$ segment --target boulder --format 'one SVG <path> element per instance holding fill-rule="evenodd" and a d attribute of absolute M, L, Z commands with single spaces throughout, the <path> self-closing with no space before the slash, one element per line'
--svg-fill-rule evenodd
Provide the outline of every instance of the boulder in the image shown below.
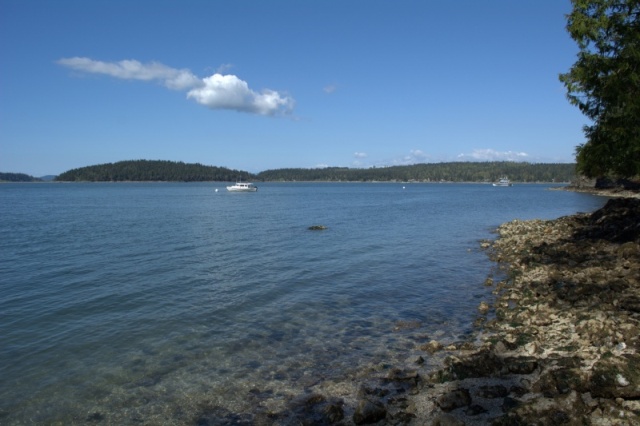
<path fill-rule="evenodd" d="M 640 354 L 627 354 L 620 357 L 611 356 L 603 357 L 594 365 L 592 372 L 590 384 L 590 389 L 592 396 L 604 398 L 615 398 L 640 399 Z"/>
<path fill-rule="evenodd" d="M 438 351 L 442 350 L 443 347 L 442 344 L 435 340 L 431 340 L 430 342 L 426 344 L 421 346 L 420 349 L 425 351 L 430 354 L 433 354 Z"/>
<path fill-rule="evenodd" d="M 296 420 L 296 424 L 305 425 L 325 425 L 334 424 L 344 419 L 344 412 L 343 407 L 344 403 L 342 399 L 334 398 L 327 398 L 321 394 L 312 393 L 297 398 L 292 401 L 290 408 L 291 412 Z"/>
<path fill-rule="evenodd" d="M 460 420 L 453 416 L 445 413 L 446 414 L 441 414 L 436 417 L 433 422 L 433 426 L 463 426 L 465 425 L 464 421 Z"/>
<path fill-rule="evenodd" d="M 383 404 L 377 401 L 372 401 L 368 399 L 361 399 L 357 405 L 353 417 L 354 423 L 358 425 L 375 423 L 386 418 L 387 411 Z"/>
<path fill-rule="evenodd" d="M 449 392 L 438 397 L 436 401 L 437 405 L 445 412 L 449 412 L 462 407 L 467 407 L 471 405 L 472 400 L 470 394 L 468 390 L 463 388 L 464 389 L 459 389 Z"/>

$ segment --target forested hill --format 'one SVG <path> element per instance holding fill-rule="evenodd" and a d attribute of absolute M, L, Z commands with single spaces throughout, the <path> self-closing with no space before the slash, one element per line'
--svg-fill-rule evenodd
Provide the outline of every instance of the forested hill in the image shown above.
<path fill-rule="evenodd" d="M 248 180 L 255 176 L 247 172 L 220 167 L 202 165 L 198 163 L 192 164 L 168 161 L 134 160 L 108 163 L 69 170 L 56 177 L 55 181 L 88 181 L 92 182 L 103 181 L 175 181 L 188 182 L 211 181 L 225 181 Z"/>
<path fill-rule="evenodd" d="M 43 180 L 32 176 L 22 173 L 0 173 L 0 181 L 7 182 L 38 182 Z"/>
<path fill-rule="evenodd" d="M 259 180 L 268 181 L 409 181 L 436 182 L 443 181 L 456 182 L 489 182 L 497 180 L 503 176 L 507 176 L 513 182 L 569 182 L 575 180 L 575 164 L 563 163 L 541 163 L 503 162 L 449 162 L 447 163 L 431 163 L 402 166 L 360 169 L 344 168 L 298 169 L 279 169 L 260 172 L 257 176 Z"/>
<path fill-rule="evenodd" d="M 90 166 L 67 171 L 57 177 L 55 181 L 180 181 L 187 182 L 210 181 L 372 181 L 471 182 L 492 182 L 505 175 L 514 182 L 569 182 L 575 180 L 575 164 L 559 163 L 481 162 L 463 162 L 433 163 L 361 169 L 336 167 L 307 169 L 301 168 L 266 170 L 255 175 L 248 172 L 219 167 L 168 161 L 133 160 Z"/>

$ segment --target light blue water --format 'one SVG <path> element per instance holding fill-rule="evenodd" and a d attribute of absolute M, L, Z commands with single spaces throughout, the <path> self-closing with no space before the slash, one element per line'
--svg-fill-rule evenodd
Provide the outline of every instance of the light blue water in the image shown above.
<path fill-rule="evenodd" d="M 114 424 L 191 422 L 202 412 L 218 406 L 235 413 L 251 412 L 257 406 L 277 412 L 290 396 L 313 387 L 348 389 L 364 366 L 385 362 L 400 362 L 416 353 L 418 346 L 433 337 L 446 342 L 464 339 L 469 333 L 479 300 L 490 292 L 482 284 L 493 267 L 477 243 L 503 222 L 514 219 L 551 218 L 599 208 L 607 200 L 579 193 L 547 190 L 548 185 L 522 185 L 500 189 L 485 185 L 437 184 L 266 183 L 254 194 L 227 193 L 223 184 L 146 183 L 94 184 L 0 184 L 0 424 L 104 422 Z M 326 231 L 308 231 L 309 225 L 326 225 Z"/>

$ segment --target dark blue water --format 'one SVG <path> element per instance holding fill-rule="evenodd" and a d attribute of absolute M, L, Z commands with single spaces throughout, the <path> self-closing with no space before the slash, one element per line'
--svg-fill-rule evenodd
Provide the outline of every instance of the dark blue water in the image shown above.
<path fill-rule="evenodd" d="M 99 184 L 0 184 L 0 424 L 108 422 L 114 424 L 152 423 L 179 424 L 192 421 L 197 413 L 216 407 L 240 413 L 256 409 L 278 411 L 291 396 L 309 389 L 348 395 L 356 386 L 360 372 L 383 362 L 402 362 L 417 353 L 419 345 L 433 338 L 450 343 L 468 337 L 479 300 L 487 298 L 490 290 L 481 285 L 493 267 L 477 243 L 503 222 L 515 219 L 550 218 L 600 208 L 606 199 L 564 191 L 548 191 L 548 185 L 519 185 L 509 188 L 455 184 L 304 184 L 261 184 L 258 193 L 227 193 L 223 184 L 103 183 Z M 309 231 L 309 225 L 326 225 L 325 231 Z"/>

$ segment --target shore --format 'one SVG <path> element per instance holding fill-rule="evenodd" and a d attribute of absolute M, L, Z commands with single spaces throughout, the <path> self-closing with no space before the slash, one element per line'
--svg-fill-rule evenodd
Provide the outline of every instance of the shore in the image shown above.
<path fill-rule="evenodd" d="M 262 414 L 254 418 L 254 424 L 350 425 L 357 424 L 398 425 L 557 425 L 640 425 L 640 197 L 630 198 L 611 198 L 602 209 L 590 214 L 579 214 L 552 220 L 513 221 L 498 227 L 498 239 L 481 243 L 498 266 L 498 272 L 484 283 L 491 287 L 494 299 L 479 303 L 476 340 L 444 345 L 435 340 L 420 346 L 422 354 L 399 366 L 386 365 L 349 380 L 341 387 L 317 387 L 291 401 L 287 410 Z M 435 371 L 422 365 L 427 357 L 444 357 L 443 367 Z"/>
<path fill-rule="evenodd" d="M 200 425 L 235 424 L 260 425 L 484 425 L 640 425 L 640 198 L 636 192 L 625 198 L 620 193 L 602 192 L 610 199 L 602 209 L 551 220 L 512 221 L 499 226 L 496 241 L 485 241 L 480 244 L 496 265 L 496 272 L 485 280 L 487 299 L 479 301 L 474 335 L 466 342 L 436 341 L 420 342 L 402 365 L 382 364 L 365 368 L 341 381 L 322 382 L 311 385 L 304 394 L 288 398 L 284 405 L 274 410 L 264 407 L 249 417 L 211 413 L 200 416 L 196 423 Z M 443 361 L 435 369 L 429 359 Z"/>
<path fill-rule="evenodd" d="M 515 221 L 504 224 L 498 230 L 500 238 L 488 247 L 491 257 L 503 267 L 508 278 L 496 285 L 495 318 L 485 324 L 480 347 L 469 351 L 453 351 L 445 361 L 445 368 L 429 375 L 424 388 L 414 399 L 413 409 L 417 419 L 435 424 L 465 425 L 482 424 L 510 425 L 515 424 L 558 424 L 629 425 L 640 424 L 640 198 L 617 198 L 609 201 L 605 207 L 593 213 L 565 217 L 549 221 Z"/>
<path fill-rule="evenodd" d="M 588 193 L 589 194 L 611 198 L 640 198 L 640 192 L 626 189 L 619 188 L 609 189 L 597 189 L 592 187 L 578 186 L 574 186 L 570 185 L 565 187 L 559 188 L 561 189 L 576 192 Z"/>

